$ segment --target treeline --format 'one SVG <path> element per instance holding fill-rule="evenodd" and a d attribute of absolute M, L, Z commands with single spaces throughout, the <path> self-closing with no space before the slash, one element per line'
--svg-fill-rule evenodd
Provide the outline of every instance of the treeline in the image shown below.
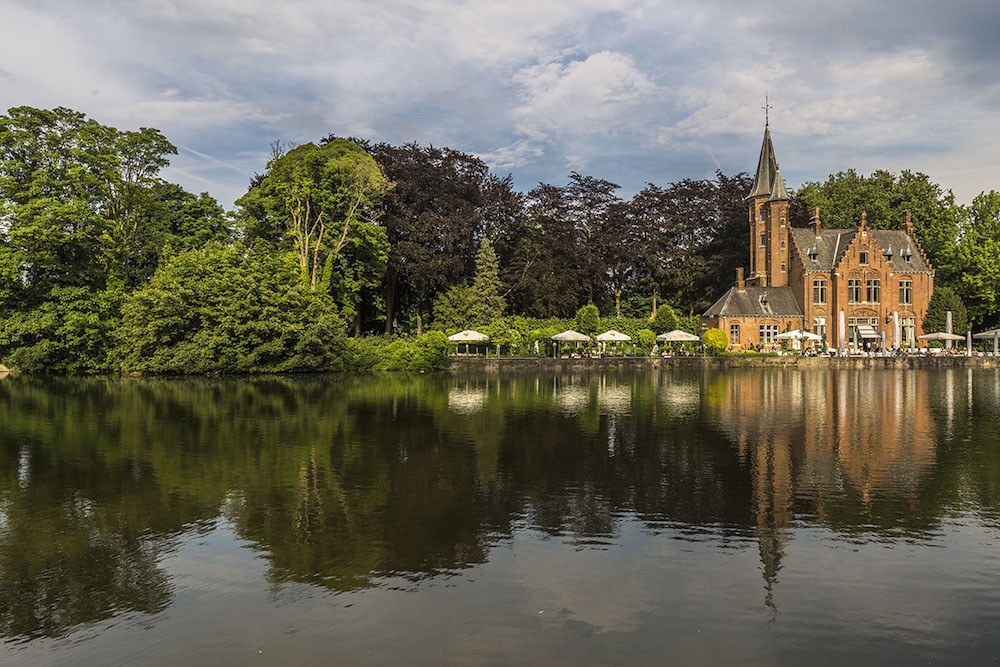
<path fill-rule="evenodd" d="M 194 195 L 160 177 L 176 149 L 158 130 L 121 131 L 70 110 L 17 107 L 0 116 L 0 363 L 29 372 L 74 373 L 129 372 L 286 372 L 351 369 L 438 368 L 445 361 L 445 334 L 467 326 L 487 329 L 510 350 L 531 353 L 533 341 L 553 327 L 575 322 L 585 305 L 634 332 L 659 329 L 665 321 L 696 330 L 696 317 L 729 286 L 748 254 L 744 198 L 752 182 L 746 174 L 647 186 L 628 199 L 614 183 L 573 172 L 563 185 L 541 184 L 525 194 L 514 189 L 511 178 L 494 175 L 478 157 L 450 149 L 410 144 L 400 146 L 334 137 L 294 147 L 276 144 L 270 159 L 229 213 L 207 194 Z M 996 322 L 1000 194 L 981 195 L 970 208 L 955 206 L 952 196 L 920 174 L 858 176 L 848 172 L 803 187 L 795 203 L 800 215 L 814 205 L 822 206 L 825 225 L 850 224 L 867 207 L 870 224 L 886 226 L 903 207 L 913 211 L 918 234 L 939 272 L 938 284 L 950 284 L 970 305 L 970 316 L 978 323 Z"/>

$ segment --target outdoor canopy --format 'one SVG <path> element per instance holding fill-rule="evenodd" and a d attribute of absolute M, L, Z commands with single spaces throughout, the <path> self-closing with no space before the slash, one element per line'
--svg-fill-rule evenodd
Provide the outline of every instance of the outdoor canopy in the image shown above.
<path fill-rule="evenodd" d="M 448 340 L 452 342 L 484 342 L 489 340 L 489 336 L 486 335 L 473 330 L 464 330 L 448 337 Z"/>
<path fill-rule="evenodd" d="M 932 332 L 917 337 L 918 340 L 929 341 L 959 341 L 964 340 L 964 337 L 960 335 L 943 332 Z"/>
<path fill-rule="evenodd" d="M 667 333 L 661 334 L 656 337 L 658 341 L 667 342 L 700 342 L 702 338 L 684 331 L 676 329 Z"/>
<path fill-rule="evenodd" d="M 609 331 L 596 336 L 596 340 L 604 342 L 617 342 L 632 341 L 631 337 L 616 330 L 607 330 Z"/>
<path fill-rule="evenodd" d="M 796 329 L 776 335 L 776 338 L 783 340 L 798 340 L 817 341 L 822 340 L 822 337 L 811 332 Z"/>
<path fill-rule="evenodd" d="M 568 330 L 552 336 L 552 340 L 563 342 L 588 342 L 591 340 L 589 336 L 572 330 Z"/>

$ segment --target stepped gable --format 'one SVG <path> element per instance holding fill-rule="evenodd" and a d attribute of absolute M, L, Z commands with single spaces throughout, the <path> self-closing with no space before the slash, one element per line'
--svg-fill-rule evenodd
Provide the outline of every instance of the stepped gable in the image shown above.
<path fill-rule="evenodd" d="M 889 262 L 894 272 L 901 273 L 932 273 L 929 263 L 919 245 L 902 230 L 874 230 L 870 232 L 883 253 L 891 247 L 892 255 Z M 909 261 L 904 258 L 902 252 L 908 248 L 912 251 Z"/>
<path fill-rule="evenodd" d="M 703 315 L 707 317 L 728 316 L 783 317 L 802 317 L 802 311 L 790 287 L 756 287 L 748 286 L 742 291 L 733 286 Z"/>

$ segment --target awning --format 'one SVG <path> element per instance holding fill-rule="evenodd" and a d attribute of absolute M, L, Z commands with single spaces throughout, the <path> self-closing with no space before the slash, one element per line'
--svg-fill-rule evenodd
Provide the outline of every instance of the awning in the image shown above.
<path fill-rule="evenodd" d="M 875 328 L 869 325 L 857 325 L 856 330 L 860 338 L 865 339 L 880 339 L 881 335 L 877 332 Z"/>

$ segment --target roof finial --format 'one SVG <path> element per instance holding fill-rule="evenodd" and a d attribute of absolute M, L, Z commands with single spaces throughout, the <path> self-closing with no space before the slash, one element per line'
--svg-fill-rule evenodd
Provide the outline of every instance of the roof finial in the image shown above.
<path fill-rule="evenodd" d="M 765 112 L 765 127 L 769 127 L 769 108 L 771 108 L 768 102 L 768 92 L 769 91 L 765 90 L 765 104 L 762 108 Z"/>

